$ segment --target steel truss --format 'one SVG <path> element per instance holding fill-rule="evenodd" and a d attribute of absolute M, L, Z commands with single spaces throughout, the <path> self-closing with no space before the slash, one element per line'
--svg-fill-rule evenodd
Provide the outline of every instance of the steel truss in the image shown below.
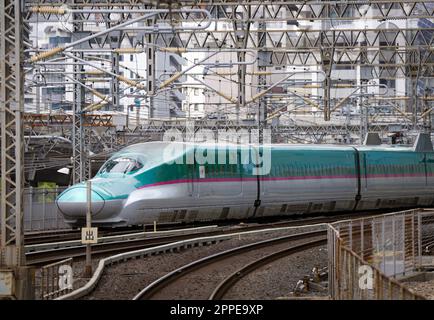
<path fill-rule="evenodd" d="M 434 27 L 415 27 L 413 22 L 417 19 L 434 20 L 434 1 L 394 1 L 390 0 L 374 1 L 238 1 L 229 0 L 215 1 L 171 1 L 169 5 L 165 2 L 145 1 L 115 1 L 111 0 L 99 1 L 84 0 L 79 2 L 33 0 L 26 3 L 28 21 L 35 21 L 35 13 L 30 8 L 48 6 L 58 7 L 61 3 L 74 10 L 87 9 L 87 13 L 77 14 L 77 23 L 95 20 L 96 15 L 89 12 L 104 9 L 128 9 L 124 14 L 103 13 L 99 17 L 106 29 L 137 17 L 132 10 L 157 8 L 186 9 L 206 9 L 212 17 L 211 28 L 193 30 L 179 29 L 168 32 L 155 26 L 164 23 L 176 26 L 186 21 L 204 25 L 206 18 L 188 12 L 162 13 L 149 20 L 141 30 L 127 27 L 117 32 L 103 35 L 83 45 L 95 49 L 114 49 L 111 36 L 116 36 L 116 42 L 126 49 L 131 48 L 138 51 L 151 50 L 149 61 L 153 67 L 155 51 L 169 49 L 173 52 L 187 52 L 192 49 L 203 49 L 212 52 L 234 48 L 258 51 L 261 65 L 256 68 L 260 72 L 266 72 L 266 67 L 275 65 L 313 67 L 323 70 L 327 76 L 326 81 L 318 87 L 321 97 L 313 99 L 324 115 L 325 120 L 332 119 L 330 124 L 306 124 L 295 122 L 293 126 L 283 124 L 274 128 L 274 132 L 293 137 L 304 136 L 307 140 L 318 142 L 318 135 L 325 138 L 338 134 L 355 134 L 361 130 L 356 124 L 346 127 L 333 122 L 332 112 L 343 101 L 331 98 L 331 90 L 338 86 L 334 72 L 338 67 L 354 69 L 361 67 L 373 78 L 384 79 L 409 78 L 414 92 L 419 79 L 432 79 L 434 72 Z M 101 139 L 87 138 L 90 150 L 108 150 L 119 147 L 118 143 L 131 143 L 130 138 L 149 133 L 162 132 L 167 128 L 172 127 L 171 122 L 165 122 L 159 130 L 152 120 L 143 122 L 134 132 L 119 132 L 114 136 L 123 138 L 107 140 L 104 133 Z M 432 100 L 424 100 L 419 94 L 405 101 L 409 106 L 420 105 L 409 118 L 413 117 L 413 121 L 405 119 L 402 130 L 429 130 L 427 118 L 432 107 Z M 247 70 L 241 65 L 237 69 L 238 101 L 233 104 L 236 109 L 244 108 L 246 101 L 245 87 Z M 262 98 L 245 108 L 257 110 L 257 118 L 265 117 L 267 112 L 273 115 L 278 105 Z M 160 79 L 155 79 L 148 73 L 145 79 L 148 93 L 157 93 Z M 372 21 L 378 20 L 378 27 L 355 25 L 349 25 L 351 21 L 365 19 Z M 388 126 L 374 119 L 369 125 L 371 130 L 385 132 Z M 46 10 L 38 16 L 39 21 L 55 19 L 56 10 Z M 312 29 L 299 25 L 311 21 L 322 21 L 327 27 Z M 298 23 L 299 27 L 274 28 L 266 24 L 272 22 L 289 23 L 294 25 Z M 270 84 L 264 73 L 257 75 L 259 88 Z M 238 61 L 242 62 L 245 58 L 243 53 L 237 53 Z M 290 98 L 297 105 L 307 100 Z M 233 126 L 226 123 L 217 123 L 224 128 Z M 90 119 L 98 119 L 92 116 L 82 122 L 82 127 Z M 112 83 L 113 92 L 117 91 L 116 83 Z M 106 132 L 115 132 L 115 128 L 108 128 Z M 112 70 L 116 71 L 116 63 L 112 63 Z M 206 122 L 196 124 L 207 127 Z M 382 22 L 391 22 L 386 27 Z M 147 96 L 148 101 L 152 101 L 152 96 Z M 95 34 L 95 29 L 87 29 Z M 417 112 L 423 112 L 424 116 L 420 116 Z M 361 83 L 352 83 L 353 87 Z"/>
<path fill-rule="evenodd" d="M 0 125 L 1 135 L 1 190 L 0 213 L 0 266 L 17 267 L 24 265 L 25 261 L 23 247 L 23 198 L 24 172 L 23 168 L 24 144 L 22 116 L 24 109 L 23 46 L 24 41 L 29 42 L 25 35 L 29 30 L 27 25 L 23 25 L 21 10 L 21 0 L 0 0 L 0 99 L 1 121 Z"/>
<path fill-rule="evenodd" d="M 82 64 L 77 64 L 73 66 L 74 74 L 74 79 L 75 81 L 73 86 L 74 94 L 72 120 L 73 120 L 72 139 L 72 183 L 77 183 L 82 181 L 88 179 L 90 175 L 86 156 L 87 152 L 86 148 L 85 139 L 86 132 L 83 124 L 84 120 L 82 110 L 84 108 L 85 98 L 85 91 L 83 87 L 80 83 L 82 83 L 84 70 Z M 73 26 L 73 30 L 78 40 L 82 31 L 83 33 L 83 19 L 85 19 L 85 15 L 78 13 L 74 13 L 72 22 Z M 78 52 L 73 55 L 79 59 L 84 59 L 84 52 Z M 74 0 L 74 4 L 79 4 L 83 1 L 78 0 Z M 74 60 L 74 62 L 78 62 L 78 60 Z"/>

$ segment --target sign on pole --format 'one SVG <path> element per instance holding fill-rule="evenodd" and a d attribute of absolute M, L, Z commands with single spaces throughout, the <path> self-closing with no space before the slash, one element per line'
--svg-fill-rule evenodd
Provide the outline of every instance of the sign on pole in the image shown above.
<path fill-rule="evenodd" d="M 10 297 L 14 295 L 14 280 L 13 271 L 11 270 L 0 270 L 0 297 Z"/>
<path fill-rule="evenodd" d="M 82 244 L 96 244 L 98 239 L 98 228 L 94 228 L 92 227 L 90 228 L 82 228 L 82 236 L 81 240 Z"/>

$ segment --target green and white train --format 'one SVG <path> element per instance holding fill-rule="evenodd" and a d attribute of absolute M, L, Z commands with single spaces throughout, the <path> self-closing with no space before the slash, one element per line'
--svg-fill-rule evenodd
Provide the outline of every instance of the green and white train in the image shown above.
<path fill-rule="evenodd" d="M 392 146 L 367 146 L 291 145 L 283 144 L 256 146 L 250 145 L 210 145 L 169 142 L 153 142 L 131 145 L 114 154 L 101 168 L 93 179 L 91 197 L 92 219 L 94 225 L 118 226 L 144 224 L 156 222 L 163 223 L 234 219 L 257 217 L 330 212 L 430 206 L 434 206 L 434 153 L 428 136 L 423 140 L 420 135 L 414 147 Z M 87 207 L 85 182 L 69 188 L 59 195 L 57 204 L 67 223 L 74 225 L 84 225 Z M 269 173 L 258 174 L 254 161 L 243 159 L 243 153 L 260 156 L 269 155 Z M 198 161 L 196 154 L 205 155 L 208 159 L 207 164 Z"/>

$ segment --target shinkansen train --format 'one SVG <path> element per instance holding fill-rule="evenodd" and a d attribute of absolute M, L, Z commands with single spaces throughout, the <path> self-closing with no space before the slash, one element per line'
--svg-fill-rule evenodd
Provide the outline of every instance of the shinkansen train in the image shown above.
<path fill-rule="evenodd" d="M 375 145 L 349 146 L 276 144 L 259 146 L 249 145 L 213 145 L 170 142 L 150 142 L 131 145 L 114 154 L 91 180 L 91 211 L 93 224 L 103 226 L 120 226 L 141 224 L 203 221 L 208 220 L 242 219 L 271 216 L 394 208 L 434 206 L 434 153 L 429 135 L 419 135 L 414 146 L 393 146 Z M 78 226 L 84 224 L 87 207 L 86 182 L 69 187 L 55 200 L 67 223 Z"/>

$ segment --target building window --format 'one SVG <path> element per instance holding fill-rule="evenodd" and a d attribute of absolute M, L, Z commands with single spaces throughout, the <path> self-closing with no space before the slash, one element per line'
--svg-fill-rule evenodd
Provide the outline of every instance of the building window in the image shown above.
<path fill-rule="evenodd" d="M 199 105 L 198 104 L 194 104 L 194 111 L 199 111 Z"/>
<path fill-rule="evenodd" d="M 194 90 L 194 94 L 195 96 L 199 96 L 199 89 L 195 88 Z"/>
<path fill-rule="evenodd" d="M 95 90 L 104 95 L 109 95 L 110 93 L 110 89 L 108 88 L 96 88 Z"/>
<path fill-rule="evenodd" d="M 134 61 L 134 56 L 132 55 L 130 55 L 130 60 L 131 62 Z"/>
<path fill-rule="evenodd" d="M 66 43 L 70 43 L 71 41 L 71 37 L 66 37 L 56 36 L 54 37 L 50 37 L 49 40 L 50 45 L 55 46 L 53 47 Z"/>
<path fill-rule="evenodd" d="M 123 55 L 119 55 L 119 60 L 121 63 L 124 59 L 124 56 Z"/>
<path fill-rule="evenodd" d="M 133 71 L 130 71 L 130 77 L 131 79 L 134 78 L 134 75 Z"/>
<path fill-rule="evenodd" d="M 391 89 L 395 89 L 396 85 L 396 83 L 394 79 L 385 79 L 381 78 L 379 82 L 381 83 L 379 84 L 385 85 L 389 88 Z"/>
<path fill-rule="evenodd" d="M 130 93 L 133 93 L 134 89 L 135 88 L 130 88 Z"/>
<path fill-rule="evenodd" d="M 60 94 L 65 94 L 65 88 L 63 87 L 50 87 L 48 88 L 42 88 L 42 95 Z"/>

